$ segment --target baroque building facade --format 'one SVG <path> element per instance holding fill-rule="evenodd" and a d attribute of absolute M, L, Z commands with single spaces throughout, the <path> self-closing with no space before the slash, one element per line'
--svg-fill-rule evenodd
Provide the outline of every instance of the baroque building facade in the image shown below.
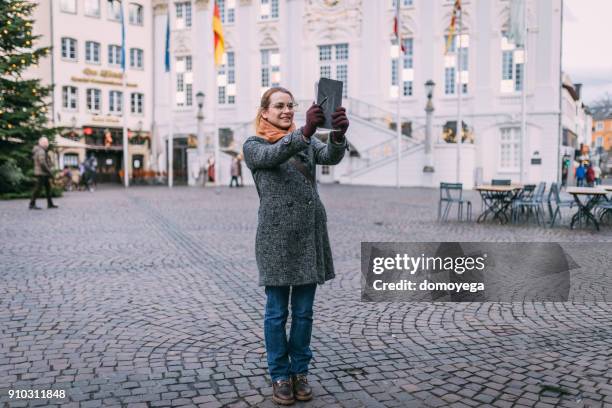
<path fill-rule="evenodd" d="M 126 35 L 125 54 L 125 84 L 121 61 L 122 56 L 121 12 L 117 2 L 111 3 L 104 0 L 31 0 L 38 4 L 34 11 L 35 33 L 41 36 L 37 45 L 53 47 L 51 54 L 25 75 L 42 79 L 42 83 L 54 86 L 51 101 L 50 122 L 64 130 L 56 137 L 57 155 L 56 159 L 58 167 L 77 167 L 86 157 L 95 156 L 98 164 L 98 181 L 119 182 L 122 169 L 127 161 L 131 177 L 138 177 L 151 166 L 151 140 L 150 136 L 153 108 L 153 18 L 152 9 L 148 1 L 132 1 L 124 3 L 125 31 Z M 128 159 L 123 159 L 123 126 L 124 118 L 128 132 Z"/>
<path fill-rule="evenodd" d="M 165 145 L 172 117 L 175 155 L 188 168 L 189 135 L 194 141 L 198 133 L 196 93 L 203 92 L 205 96 L 200 139 L 206 144 L 204 160 L 211 155 L 215 125 L 221 128 L 221 148 L 228 153 L 239 152 L 242 140 L 253 133 L 252 123 L 263 89 L 278 84 L 291 90 L 301 106 L 295 121 L 300 125 L 307 107 L 315 97 L 314 85 L 320 76 L 342 80 L 344 84 L 344 102 L 351 119 L 350 140 L 352 153 L 338 167 L 319 169 L 319 181 L 382 185 L 394 185 L 397 160 L 396 109 L 399 92 L 403 138 L 401 144 L 400 185 L 435 185 L 440 181 L 456 181 L 456 147 L 454 133 L 457 115 L 457 82 L 461 74 L 464 141 L 461 147 L 461 181 L 467 186 L 494 178 L 520 180 L 521 90 L 526 85 L 526 131 L 523 152 L 524 182 L 555 181 L 559 179 L 561 157 L 566 153 L 561 130 L 561 56 L 562 0 L 527 0 L 527 54 L 507 40 L 510 14 L 510 0 L 467 0 L 463 2 L 462 31 L 451 44 L 450 53 L 444 53 L 454 1 L 401 0 L 401 33 L 405 53 L 401 56 L 393 32 L 394 0 L 218 0 L 225 38 L 226 54 L 223 65 L 216 71 L 213 65 L 212 0 L 181 1 L 154 0 L 155 85 L 154 126 L 158 149 L 152 153 L 159 168 L 167 162 Z M 424 83 L 432 79 L 436 84 L 433 94 L 433 174 L 423 174 L 426 94 Z M 171 73 L 166 73 L 163 66 L 168 18 L 170 23 Z M 223 154 L 220 168 L 222 181 L 229 177 L 229 155 Z M 456 58 L 459 53 L 462 59 L 461 68 L 457 70 Z"/>

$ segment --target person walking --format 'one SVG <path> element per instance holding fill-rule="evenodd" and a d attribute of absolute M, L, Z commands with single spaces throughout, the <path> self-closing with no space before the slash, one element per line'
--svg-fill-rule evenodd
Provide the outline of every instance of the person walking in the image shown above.
<path fill-rule="evenodd" d="M 265 287 L 266 298 L 264 324 L 264 333 L 268 367 L 273 387 L 273 401 L 282 405 L 294 404 L 295 400 L 308 401 L 314 396 L 306 378 L 312 355 L 310 347 L 313 317 L 313 305 L 317 284 L 321 284 L 335 277 L 332 254 L 328 236 L 326 211 L 319 197 L 315 177 L 316 165 L 336 165 L 341 161 L 349 145 L 345 136 L 349 123 L 344 108 L 340 107 L 332 115 L 334 129 L 327 144 L 314 137 L 317 127 L 324 124 L 324 113 L 319 105 L 313 104 L 307 111 L 305 125 L 298 129 L 293 121 L 296 104 L 291 91 L 280 87 L 272 87 L 263 94 L 255 121 L 256 136 L 247 137 L 243 145 L 245 163 L 252 173 L 260 201 L 255 247 L 255 254 L 259 275 L 259 285 Z M 290 333 L 287 339 L 285 328 L 290 302 L 292 315 Z"/>
<path fill-rule="evenodd" d="M 96 157 L 92 154 L 87 160 L 86 164 L 89 174 L 88 179 L 89 177 L 89 189 L 92 193 L 94 190 L 94 188 L 97 188 L 97 167 L 98 163 Z"/>
<path fill-rule="evenodd" d="M 602 172 L 600 167 L 598 166 L 600 165 L 595 165 L 593 169 L 594 170 L 595 184 L 596 185 L 601 185 L 601 174 Z"/>
<path fill-rule="evenodd" d="M 237 160 L 238 178 L 239 183 L 238 185 L 239 187 L 243 187 L 244 185 L 242 173 L 242 158 L 243 160 L 242 154 L 240 154 L 237 156 Z"/>
<path fill-rule="evenodd" d="M 590 163 L 586 171 L 586 178 L 587 186 L 592 187 L 594 186 L 595 180 L 595 174 L 592 163 L 591 165 Z"/>
<path fill-rule="evenodd" d="M 36 201 L 42 189 L 44 187 L 47 201 L 47 209 L 58 208 L 58 206 L 53 203 L 52 199 L 50 182 L 52 175 L 52 164 L 47 152 L 49 144 L 47 137 L 41 137 L 38 142 L 38 143 L 33 149 L 34 175 L 36 179 L 36 183 L 31 198 L 29 205 L 29 209 L 34 210 L 40 210 L 41 208 L 36 205 Z"/>
<path fill-rule="evenodd" d="M 585 167 L 583 163 L 582 162 L 576 170 L 576 182 L 578 187 L 583 187 L 586 175 L 586 171 Z"/>
<path fill-rule="evenodd" d="M 210 157 L 209 156 L 207 168 L 208 181 L 210 182 L 214 182 L 215 180 L 215 165 L 214 158 Z"/>
<path fill-rule="evenodd" d="M 234 157 L 232 160 L 230 169 L 231 179 L 229 187 L 233 187 L 234 182 L 236 183 L 236 187 L 239 187 L 238 179 L 239 173 L 239 169 L 238 158 Z"/>

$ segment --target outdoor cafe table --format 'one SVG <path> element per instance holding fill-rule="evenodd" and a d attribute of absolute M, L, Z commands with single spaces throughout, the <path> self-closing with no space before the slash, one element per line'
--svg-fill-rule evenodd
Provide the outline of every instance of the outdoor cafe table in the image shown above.
<path fill-rule="evenodd" d="M 607 193 L 605 189 L 598 187 L 568 187 L 566 191 L 573 196 L 579 208 L 572 218 L 570 228 L 573 229 L 575 222 L 583 216 L 588 220 L 591 220 L 594 224 L 597 230 L 599 231 L 599 225 L 595 217 L 592 213 L 592 209 L 598 204 L 600 200 L 605 199 Z M 587 198 L 586 202 L 581 201 L 579 196 L 586 196 Z"/>
<path fill-rule="evenodd" d="M 486 208 L 484 212 L 478 217 L 477 222 L 485 221 L 489 214 L 493 214 L 493 219 L 499 220 L 502 224 L 507 223 L 509 219 L 506 213 L 513 200 L 514 200 L 523 187 L 524 186 L 515 184 L 513 185 L 480 185 L 475 188 L 480 194 Z"/>

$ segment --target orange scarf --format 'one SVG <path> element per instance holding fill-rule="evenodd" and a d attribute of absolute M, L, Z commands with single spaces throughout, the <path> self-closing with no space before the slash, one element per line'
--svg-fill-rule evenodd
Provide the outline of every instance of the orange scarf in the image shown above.
<path fill-rule="evenodd" d="M 295 123 L 292 123 L 290 128 L 288 130 L 284 130 L 277 127 L 262 117 L 260 120 L 256 130 L 256 134 L 261 137 L 265 139 L 270 143 L 274 143 L 289 133 L 293 132 L 296 128 Z"/>

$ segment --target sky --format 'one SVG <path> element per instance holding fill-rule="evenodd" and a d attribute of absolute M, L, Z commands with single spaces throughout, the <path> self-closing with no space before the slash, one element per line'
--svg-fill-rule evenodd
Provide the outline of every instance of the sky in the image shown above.
<path fill-rule="evenodd" d="M 571 78 L 573 83 L 583 83 L 582 98 L 587 104 L 604 95 L 606 91 L 612 94 L 612 0 L 564 0 L 563 52 L 562 61 L 564 70 Z"/>

